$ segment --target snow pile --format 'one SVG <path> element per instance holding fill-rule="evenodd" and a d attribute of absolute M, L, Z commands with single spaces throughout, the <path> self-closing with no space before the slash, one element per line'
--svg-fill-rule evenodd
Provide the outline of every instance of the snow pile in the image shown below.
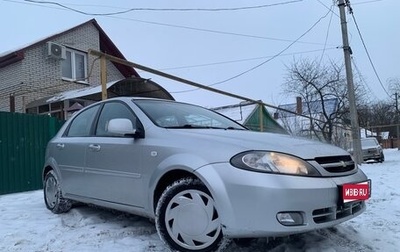
<path fill-rule="evenodd" d="M 98 252 L 119 251 L 167 251 L 157 234 L 153 223 L 144 218 L 117 212 L 85 206 L 76 207 L 66 214 L 56 215 L 47 210 L 43 202 L 42 190 L 29 192 L 0 196 L 0 251 L 94 251 Z M 259 239 L 252 242 L 249 247 L 238 247 L 234 242 L 225 250 L 244 252 L 271 251 L 275 252 L 290 251 L 326 252 L 359 251 L 400 251 L 400 193 L 398 189 L 400 181 L 400 151 L 393 149 L 385 150 L 386 161 L 382 164 L 378 163 L 364 164 L 360 166 L 372 181 L 372 198 L 367 201 L 367 210 L 361 216 L 330 229 L 325 229 L 284 238 L 272 239 Z"/>

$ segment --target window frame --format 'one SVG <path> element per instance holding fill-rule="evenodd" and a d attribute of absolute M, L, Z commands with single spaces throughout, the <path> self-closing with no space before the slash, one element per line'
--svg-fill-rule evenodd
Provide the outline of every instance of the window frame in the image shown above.
<path fill-rule="evenodd" d="M 64 76 L 63 67 L 64 63 L 65 64 L 66 60 L 64 60 L 61 64 L 61 76 L 63 80 L 72 81 L 74 81 L 85 84 L 88 84 L 87 77 L 88 79 L 88 72 L 87 68 L 88 60 L 88 54 L 84 52 L 76 50 L 70 48 L 66 48 L 66 55 L 68 52 L 71 53 L 71 66 L 70 64 L 72 78 L 71 78 Z M 76 74 L 76 55 L 80 55 L 83 56 L 84 64 L 83 62 L 84 78 L 83 80 L 79 79 L 78 81 Z"/>
<path fill-rule="evenodd" d="M 63 133 L 62 137 L 68 138 L 83 137 L 93 137 L 94 135 L 94 131 L 97 124 L 99 114 L 102 108 L 102 105 L 104 104 L 97 104 L 83 109 L 73 118 L 66 129 Z M 91 109 L 95 109 L 97 110 L 94 115 L 92 119 L 88 134 L 87 135 L 79 136 L 71 136 L 70 134 L 71 125 L 77 122 L 75 121 L 81 117 L 83 113 L 84 113 Z"/>
<path fill-rule="evenodd" d="M 104 110 L 107 105 L 111 105 L 116 104 L 123 106 L 131 115 L 135 122 L 133 122 L 136 130 L 143 131 L 143 126 L 140 121 L 136 114 L 126 103 L 119 101 L 109 101 L 103 103 L 97 115 L 96 120 L 93 126 L 93 136 L 96 137 L 117 137 L 121 138 L 122 137 L 127 137 L 125 136 L 118 136 L 111 134 L 110 135 L 106 134 L 98 134 L 99 124 L 103 114 Z M 132 121 L 130 118 L 125 118 L 128 119 Z"/>

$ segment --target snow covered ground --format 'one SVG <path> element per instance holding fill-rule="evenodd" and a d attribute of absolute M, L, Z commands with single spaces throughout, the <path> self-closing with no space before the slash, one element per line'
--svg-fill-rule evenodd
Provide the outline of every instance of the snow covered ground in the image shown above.
<path fill-rule="evenodd" d="M 76 207 L 66 214 L 56 215 L 47 210 L 43 202 L 42 190 L 0 196 L 0 251 L 94 251 L 98 252 L 107 251 L 166 251 L 156 232 L 154 224 L 146 219 L 134 216 L 86 206 Z M 369 251 L 395 252 L 400 250 L 400 152 L 396 149 L 385 150 L 386 161 L 382 164 L 376 163 L 364 164 L 360 166 L 372 181 L 372 198 L 367 201 L 367 210 L 361 216 L 330 229 L 326 229 L 280 239 L 259 239 L 252 242 L 249 247 L 239 247 L 233 242 L 226 251 L 252 252 L 259 251 L 271 251 L 275 252 L 302 251 L 314 252 Z"/>

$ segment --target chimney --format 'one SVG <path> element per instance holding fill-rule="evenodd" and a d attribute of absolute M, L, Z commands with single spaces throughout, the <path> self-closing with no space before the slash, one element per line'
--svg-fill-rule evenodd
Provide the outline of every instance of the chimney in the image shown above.
<path fill-rule="evenodd" d="M 302 108 L 302 98 L 300 97 L 296 97 L 296 112 L 297 114 L 301 114 L 303 113 Z"/>

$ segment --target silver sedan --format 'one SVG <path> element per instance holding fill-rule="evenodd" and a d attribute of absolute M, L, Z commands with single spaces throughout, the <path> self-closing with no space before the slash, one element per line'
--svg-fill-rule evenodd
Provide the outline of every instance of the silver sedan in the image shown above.
<path fill-rule="evenodd" d="M 224 247 L 231 238 L 248 238 L 284 236 L 333 226 L 361 214 L 365 209 L 365 200 L 369 197 L 370 183 L 366 176 L 353 161 L 349 153 L 340 148 L 314 141 L 294 138 L 288 135 L 254 132 L 217 113 L 195 105 L 155 99 L 119 97 L 96 103 L 83 109 L 68 120 L 48 145 L 43 173 L 44 197 L 47 208 L 55 213 L 67 212 L 76 201 L 119 210 L 155 219 L 156 227 L 160 237 L 172 251 L 214 251 Z"/>

